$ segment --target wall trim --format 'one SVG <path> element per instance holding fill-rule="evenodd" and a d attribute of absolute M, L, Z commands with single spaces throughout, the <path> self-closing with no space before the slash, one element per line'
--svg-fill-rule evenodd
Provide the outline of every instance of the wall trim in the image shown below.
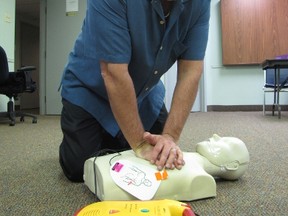
<path fill-rule="evenodd" d="M 263 106 L 261 105 L 208 105 L 207 107 L 207 111 L 209 112 L 218 111 L 263 111 Z M 288 111 L 288 105 L 281 105 L 281 111 Z M 272 111 L 272 105 L 266 105 L 266 111 Z M 276 106 L 276 110 L 277 112 L 277 108 Z"/>

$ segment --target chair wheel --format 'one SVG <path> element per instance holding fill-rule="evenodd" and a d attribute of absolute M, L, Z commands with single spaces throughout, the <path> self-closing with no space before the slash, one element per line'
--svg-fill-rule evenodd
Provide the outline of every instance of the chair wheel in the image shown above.
<path fill-rule="evenodd" d="M 20 122 L 24 122 L 25 121 L 24 116 L 21 116 L 20 118 Z"/>
<path fill-rule="evenodd" d="M 37 119 L 33 119 L 32 122 L 34 124 L 36 124 L 37 123 Z"/>

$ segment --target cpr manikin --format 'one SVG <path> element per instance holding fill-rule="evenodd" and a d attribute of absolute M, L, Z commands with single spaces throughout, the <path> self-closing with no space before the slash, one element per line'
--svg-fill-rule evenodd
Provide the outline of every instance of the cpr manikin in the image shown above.
<path fill-rule="evenodd" d="M 228 180 L 235 180 L 241 177 L 247 169 L 249 161 L 249 153 L 244 143 L 240 139 L 233 137 L 220 137 L 214 134 L 211 138 L 206 141 L 201 142 L 196 145 L 196 152 L 183 152 L 185 163 L 181 170 L 166 170 L 166 178 L 160 181 L 157 190 L 151 199 L 169 199 L 185 201 L 189 201 L 217 196 L 216 195 L 216 185 L 215 178 L 222 178 Z M 136 157 L 132 150 L 122 152 L 88 159 L 85 163 L 84 168 L 84 182 L 93 193 L 95 193 L 95 184 L 97 197 L 101 200 L 134 200 L 138 198 L 119 187 L 111 177 L 111 166 L 115 162 L 123 160 L 128 161 L 131 165 L 129 175 L 123 175 L 122 181 L 128 185 L 132 182 L 137 182 L 138 186 L 146 187 L 145 192 L 149 192 L 151 185 L 151 181 L 142 173 L 143 167 L 155 170 L 155 174 L 159 173 L 155 166 L 143 159 Z M 133 177 L 136 181 L 130 181 Z M 139 194 L 144 192 L 139 190 Z M 141 182 L 138 178 L 141 177 Z"/>

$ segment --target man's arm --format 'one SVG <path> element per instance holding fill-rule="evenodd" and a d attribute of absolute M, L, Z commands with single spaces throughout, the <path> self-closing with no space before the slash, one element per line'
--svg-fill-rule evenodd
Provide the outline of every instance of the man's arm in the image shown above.
<path fill-rule="evenodd" d="M 131 78 L 128 72 L 128 64 L 114 64 L 110 63 L 100 62 L 101 72 L 103 77 L 109 100 L 112 111 L 117 122 L 121 130 L 132 149 L 134 150 L 137 156 L 145 159 L 153 163 L 155 163 L 161 152 L 151 154 L 156 151 L 154 149 L 154 144 L 152 141 L 151 143 L 144 138 L 146 134 L 143 127 L 138 111 L 137 101 L 133 83 Z M 176 156 L 172 155 L 169 159 L 173 162 Z M 168 158 L 164 158 L 161 170 Z"/>
<path fill-rule="evenodd" d="M 130 76 L 128 72 L 128 64 L 115 64 L 100 62 L 102 76 L 104 80 L 111 108 L 115 118 L 121 130 L 132 149 L 135 150 L 137 147 L 143 140 L 144 129 L 140 118 L 138 113 L 138 109 L 135 91 L 133 83 Z"/>
<path fill-rule="evenodd" d="M 186 121 L 191 110 L 197 94 L 199 81 L 203 70 L 203 61 L 199 61 L 179 60 L 178 65 L 177 81 L 173 96 L 170 112 L 163 131 L 163 134 L 167 134 L 171 136 L 176 142 L 179 140 L 180 136 Z"/>
<path fill-rule="evenodd" d="M 164 165 L 169 168 L 173 168 L 173 165 L 180 169 L 184 164 L 183 155 L 180 149 L 177 145 L 182 131 L 188 116 L 191 110 L 197 94 L 199 81 L 200 80 L 203 68 L 203 61 L 199 61 L 179 60 L 178 65 L 177 81 L 173 96 L 171 107 L 162 135 L 146 134 L 145 139 L 149 142 L 156 146 L 151 154 L 154 159 L 157 155 L 161 155 L 155 163 L 161 169 Z M 177 160 L 175 161 L 175 157 Z M 170 151 L 173 150 L 174 152 Z"/>

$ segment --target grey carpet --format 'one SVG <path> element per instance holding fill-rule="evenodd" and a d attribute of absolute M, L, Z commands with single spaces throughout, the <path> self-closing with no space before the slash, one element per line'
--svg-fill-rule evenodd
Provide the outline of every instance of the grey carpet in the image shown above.
<path fill-rule="evenodd" d="M 182 149 L 186 151 L 194 151 L 196 143 L 207 139 L 215 133 L 221 136 L 232 136 L 240 138 L 246 143 L 251 159 L 249 169 L 242 178 L 236 181 L 229 181 L 217 180 L 217 197 L 208 199 L 191 202 L 194 211 L 202 216 L 235 215 L 270 215 L 288 215 L 288 209 L 288 125 L 288 112 L 282 112 L 282 119 L 270 115 L 263 116 L 261 112 L 210 112 L 206 113 L 192 113 L 189 117 L 181 138 Z M 14 127 L 10 127 L 7 122 L 0 120 L 0 215 L 60 216 L 71 216 L 78 209 L 95 201 L 94 195 L 82 184 L 71 183 L 64 178 L 58 163 L 58 147 L 62 137 L 58 116 L 38 116 L 38 124 L 31 124 L 30 118 L 26 118 L 24 123 L 18 121 Z"/>

